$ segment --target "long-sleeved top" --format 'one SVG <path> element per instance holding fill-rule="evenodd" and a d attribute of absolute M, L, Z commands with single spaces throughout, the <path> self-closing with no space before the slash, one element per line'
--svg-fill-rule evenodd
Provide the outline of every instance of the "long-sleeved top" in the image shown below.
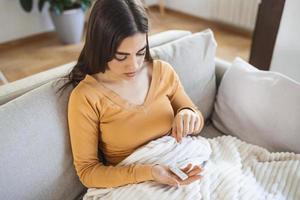
<path fill-rule="evenodd" d="M 200 130 L 203 128 L 204 121 L 201 113 L 184 91 L 183 87 L 176 73 L 170 64 L 161 60 L 153 60 L 152 76 L 148 92 L 145 100 L 142 105 L 138 105 L 130 103 L 115 92 L 106 87 L 92 76 L 88 75 L 75 87 L 71 93 L 68 104 L 68 119 L 69 129 L 73 158 L 73 163 L 80 180 L 87 188 L 103 188 L 116 187 L 132 183 L 137 183 L 154 179 L 151 171 L 152 165 L 147 165 L 139 164 L 127 166 L 117 166 L 115 165 L 131 154 L 134 150 L 141 146 L 170 132 L 175 114 L 182 108 L 187 107 L 198 113 L 202 121 Z M 98 151 L 102 151 L 107 162 L 105 165 L 99 158 Z"/>

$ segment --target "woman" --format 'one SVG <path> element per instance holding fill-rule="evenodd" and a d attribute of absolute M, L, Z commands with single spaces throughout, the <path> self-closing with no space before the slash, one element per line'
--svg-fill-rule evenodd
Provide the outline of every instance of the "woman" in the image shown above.
<path fill-rule="evenodd" d="M 150 180 L 173 186 L 180 184 L 188 184 L 200 179 L 200 166 L 191 167 L 191 163 L 183 170 L 190 177 L 183 182 L 169 170 L 168 166 L 158 165 L 136 165 L 119 167 L 115 165 L 131 154 L 134 150 L 150 141 L 169 134 L 176 138 L 179 143 L 186 135 L 200 132 L 203 126 L 203 117 L 186 94 L 175 72 L 169 64 L 161 60 L 153 60 L 150 55 L 148 41 L 148 21 L 145 10 L 138 0 L 98 0 L 94 5 L 89 19 L 85 43 L 77 63 L 68 76 L 69 81 L 64 87 L 70 84 L 75 87 L 71 93 L 68 106 L 68 118 L 72 150 L 76 171 L 81 181 L 86 187 L 101 188 L 116 187 L 132 183 L 137 183 Z M 103 160 L 99 160 L 98 152 L 101 154 Z"/>

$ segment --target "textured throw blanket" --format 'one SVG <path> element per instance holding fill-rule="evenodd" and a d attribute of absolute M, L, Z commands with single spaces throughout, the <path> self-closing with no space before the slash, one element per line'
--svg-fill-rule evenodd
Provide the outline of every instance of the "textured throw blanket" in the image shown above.
<path fill-rule="evenodd" d="M 200 136 L 196 136 L 183 138 L 182 143 L 178 144 L 173 137 L 165 136 L 149 143 L 137 150 L 118 165 L 122 166 L 137 163 L 150 164 L 159 163 L 168 165 L 177 163 L 184 167 L 187 163 L 199 164 L 208 159 L 203 174 L 203 178 L 191 184 L 185 186 L 173 187 L 157 183 L 153 181 L 149 181 L 137 184 L 131 184 L 116 188 L 100 189 L 90 188 L 84 196 L 83 200 L 114 199 L 131 200 L 135 199 L 152 200 L 169 200 L 173 199 L 180 200 L 196 199 L 213 200 L 279 200 L 296 200 L 300 199 L 300 154 L 288 153 L 271 153 L 263 148 L 243 142 L 238 139 L 231 136 L 223 136 L 211 139 L 206 139 Z"/>

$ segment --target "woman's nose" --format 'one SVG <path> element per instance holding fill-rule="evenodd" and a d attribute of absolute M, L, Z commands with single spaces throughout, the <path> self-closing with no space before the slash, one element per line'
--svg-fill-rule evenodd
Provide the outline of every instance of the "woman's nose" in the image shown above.
<path fill-rule="evenodd" d="M 128 68 L 132 71 L 136 71 L 139 67 L 139 65 L 138 61 L 137 56 L 132 56 L 132 58 L 128 60 L 130 60 L 128 64 Z"/>

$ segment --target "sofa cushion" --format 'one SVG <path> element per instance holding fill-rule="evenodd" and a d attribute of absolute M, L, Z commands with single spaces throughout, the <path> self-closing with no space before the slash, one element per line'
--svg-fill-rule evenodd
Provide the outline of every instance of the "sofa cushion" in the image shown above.
<path fill-rule="evenodd" d="M 170 42 L 186 36 L 191 35 L 191 33 L 190 31 L 182 30 L 167 30 L 169 31 L 165 31 L 154 34 L 149 37 L 149 47 L 151 48 L 159 46 Z"/>
<path fill-rule="evenodd" d="M 42 199 L 46 200 L 61 199 L 66 199 L 73 200 L 81 193 L 85 190 L 76 173 L 73 164 L 67 124 L 67 103 L 70 91 L 69 88 L 60 98 L 55 93 L 55 86 L 52 81 L 27 93 L 22 96 L 15 99 L 0 107 L 0 180 L 0 193 L 1 199 Z"/>
<path fill-rule="evenodd" d="M 152 48 L 151 51 L 153 57 L 161 59 L 168 62 L 173 66 L 179 77 L 187 93 L 195 104 L 203 114 L 206 120 L 211 114 L 213 107 L 216 91 L 215 68 L 215 53 L 217 44 L 214 38 L 213 33 L 209 28 L 207 30 L 187 36 L 158 47 Z"/>
<path fill-rule="evenodd" d="M 299 121 L 300 117 L 300 83 L 293 80 L 286 76 L 276 72 L 266 71 L 262 71 L 257 69 L 241 59 L 236 58 L 229 69 L 225 73 L 220 85 L 216 99 L 215 108 L 212 118 L 214 125 L 222 132 L 236 136 L 243 140 L 266 148 L 271 151 L 292 151 L 300 154 L 300 125 Z"/>

